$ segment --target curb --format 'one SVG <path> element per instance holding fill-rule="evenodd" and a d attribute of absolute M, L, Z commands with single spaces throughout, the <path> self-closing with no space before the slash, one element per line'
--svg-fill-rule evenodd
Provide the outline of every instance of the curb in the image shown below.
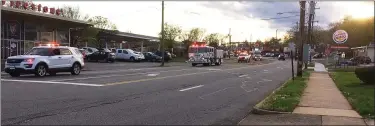
<path fill-rule="evenodd" d="M 260 107 L 266 99 L 267 99 L 273 94 L 277 91 L 281 89 L 281 88 L 285 86 L 286 83 L 292 79 L 292 77 L 288 78 L 290 79 L 286 79 L 288 80 L 286 81 L 279 87 L 272 92 L 273 93 L 268 94 L 268 96 L 261 101 L 255 105 L 251 111 L 251 113 L 260 115 L 273 114 L 290 114 L 293 112 L 281 112 L 268 110 L 262 109 Z"/>

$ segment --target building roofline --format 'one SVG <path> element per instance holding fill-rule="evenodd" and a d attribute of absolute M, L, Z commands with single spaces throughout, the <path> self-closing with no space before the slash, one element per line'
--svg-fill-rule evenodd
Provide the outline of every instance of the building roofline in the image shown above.
<path fill-rule="evenodd" d="M 1 7 L 1 11 L 8 11 L 12 12 L 25 14 L 37 16 L 48 18 L 56 19 L 66 21 L 78 23 L 88 25 L 93 25 L 85 21 L 79 20 L 77 20 L 73 19 L 60 16 L 48 14 L 42 13 L 37 12 L 33 11 L 19 9 L 3 6 Z"/>
<path fill-rule="evenodd" d="M 116 30 L 119 32 L 116 34 L 117 36 L 128 37 L 142 39 L 150 40 L 153 41 L 157 41 L 158 43 L 159 39 L 160 38 L 151 36 L 137 34 L 125 32 L 123 32 Z M 108 31 L 112 31 L 114 30 L 102 29 L 101 30 Z"/>

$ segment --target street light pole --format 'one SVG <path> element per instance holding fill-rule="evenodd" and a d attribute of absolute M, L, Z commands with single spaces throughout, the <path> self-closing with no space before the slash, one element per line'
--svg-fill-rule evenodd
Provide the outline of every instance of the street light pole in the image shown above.
<path fill-rule="evenodd" d="M 161 39 L 161 44 L 160 42 L 161 46 L 162 59 L 161 66 L 164 66 L 165 57 L 164 53 L 165 55 L 164 46 L 164 35 L 165 37 L 164 32 L 164 1 L 162 1 L 162 17 L 161 32 L 162 36 Z"/>

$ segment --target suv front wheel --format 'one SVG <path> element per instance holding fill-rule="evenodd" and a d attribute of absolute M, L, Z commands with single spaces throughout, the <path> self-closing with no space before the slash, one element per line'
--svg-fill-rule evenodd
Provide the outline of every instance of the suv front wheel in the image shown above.
<path fill-rule="evenodd" d="M 81 66 L 77 63 L 74 63 L 71 69 L 71 73 L 72 75 L 76 75 L 80 74 L 81 70 Z"/>
<path fill-rule="evenodd" d="M 47 66 L 43 64 L 40 64 L 36 66 L 35 69 L 35 75 L 39 77 L 41 77 L 46 76 L 47 72 Z"/>

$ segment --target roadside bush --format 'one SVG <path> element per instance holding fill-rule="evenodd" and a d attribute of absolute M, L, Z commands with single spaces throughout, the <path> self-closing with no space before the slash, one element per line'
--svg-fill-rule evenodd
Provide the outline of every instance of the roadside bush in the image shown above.
<path fill-rule="evenodd" d="M 357 68 L 355 69 L 355 73 L 357 77 L 358 78 L 363 82 L 366 84 L 371 84 L 375 85 L 375 67 L 364 67 L 362 68 Z"/>

